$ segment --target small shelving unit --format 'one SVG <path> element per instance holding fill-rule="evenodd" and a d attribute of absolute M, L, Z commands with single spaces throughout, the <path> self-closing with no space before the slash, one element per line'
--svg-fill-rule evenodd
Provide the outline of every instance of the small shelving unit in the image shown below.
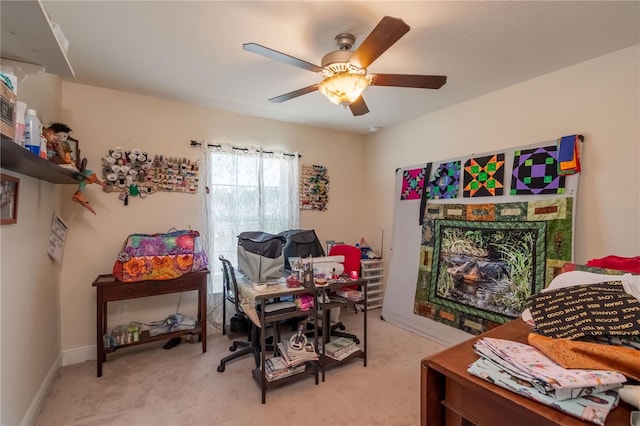
<path fill-rule="evenodd" d="M 139 345 L 157 341 L 165 341 L 175 337 L 187 335 L 201 335 L 202 331 L 199 320 L 194 327 L 195 328 L 159 334 L 152 336 L 150 335 L 149 330 L 145 330 L 140 333 L 140 339 L 137 341 L 131 342 L 124 344 L 106 347 L 103 350 L 105 354 L 112 353 L 121 348 Z"/>
<path fill-rule="evenodd" d="M 382 259 L 363 259 L 361 262 L 361 278 L 367 281 L 368 293 L 368 300 L 366 304 L 367 310 L 371 309 L 380 308 L 382 307 L 384 292 L 384 265 Z"/>
<path fill-rule="evenodd" d="M 24 0 L 22 1 L 3 1 L 0 6 L 1 30 L 1 54 L 3 60 L 10 60 L 25 64 L 41 66 L 49 73 L 72 77 L 75 75 L 65 51 L 54 30 L 53 23 L 44 8 L 41 0 Z M 12 171 L 46 181 L 58 184 L 77 184 L 82 176 L 77 170 L 64 168 L 52 162 L 33 154 L 24 148 L 15 143 L 12 139 L 1 136 L 0 167 Z"/>
<path fill-rule="evenodd" d="M 40 157 L 32 153 L 23 147 L 17 144 L 11 139 L 2 136 L 0 142 L 0 164 L 1 168 L 9 170 L 39 179 L 58 184 L 77 184 L 82 176 L 78 170 L 65 168 L 60 166 L 53 162 Z"/>

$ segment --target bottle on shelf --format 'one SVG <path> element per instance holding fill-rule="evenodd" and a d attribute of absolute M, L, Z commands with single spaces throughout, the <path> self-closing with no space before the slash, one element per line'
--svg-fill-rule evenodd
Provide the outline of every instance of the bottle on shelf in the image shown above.
<path fill-rule="evenodd" d="M 45 136 L 41 134 L 40 139 L 40 154 L 39 152 L 40 157 L 44 159 L 48 159 L 47 146 L 47 140 Z"/>
<path fill-rule="evenodd" d="M 18 144 L 23 147 L 25 146 L 25 121 L 26 103 L 17 100 L 16 105 L 16 109 L 15 132 L 15 136 L 14 141 Z"/>
<path fill-rule="evenodd" d="M 33 154 L 38 155 L 40 154 L 40 149 L 41 141 L 40 137 L 42 132 L 41 126 L 41 122 L 37 116 L 36 110 L 32 109 L 27 109 L 25 116 L 25 130 L 24 134 L 25 140 L 25 148 L 29 149 Z"/>

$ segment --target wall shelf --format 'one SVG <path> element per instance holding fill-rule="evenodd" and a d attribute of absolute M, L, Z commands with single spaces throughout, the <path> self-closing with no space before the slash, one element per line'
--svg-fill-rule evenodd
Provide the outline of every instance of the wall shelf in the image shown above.
<path fill-rule="evenodd" d="M 34 154 L 17 144 L 11 139 L 2 136 L 0 143 L 0 158 L 1 168 L 9 170 L 39 179 L 58 184 L 77 184 L 82 176 L 77 170 L 64 168 L 50 161 L 40 157 Z"/>
<path fill-rule="evenodd" d="M 1 13 L 1 48 L 2 58 L 13 60 L 29 64 L 42 65 L 48 73 L 74 77 L 75 75 L 65 51 L 55 34 L 52 22 L 39 0 L 30 0 L 26 1 L 4 1 L 0 3 Z"/>

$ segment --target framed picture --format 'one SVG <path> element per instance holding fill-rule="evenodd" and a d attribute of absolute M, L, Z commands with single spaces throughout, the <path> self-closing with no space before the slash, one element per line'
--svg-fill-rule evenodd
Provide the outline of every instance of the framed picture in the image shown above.
<path fill-rule="evenodd" d="M 19 190 L 19 179 L 5 174 L 0 174 L 0 224 L 12 224 L 17 223 L 18 202 Z"/>
<path fill-rule="evenodd" d="M 80 157 L 79 142 L 76 138 L 68 137 L 66 142 L 69 146 L 70 150 L 70 154 L 73 164 L 75 164 L 77 168 L 80 168 Z"/>

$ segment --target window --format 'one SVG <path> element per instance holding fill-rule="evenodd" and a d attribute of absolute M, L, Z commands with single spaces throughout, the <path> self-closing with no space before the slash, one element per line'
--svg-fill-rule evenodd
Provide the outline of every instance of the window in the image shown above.
<path fill-rule="evenodd" d="M 206 226 L 205 231 L 214 292 L 220 292 L 222 288 L 222 274 L 218 257 L 222 255 L 236 265 L 237 261 L 237 236 L 243 231 L 262 231 L 276 234 L 284 230 L 299 228 L 299 163 L 297 154 L 287 154 L 279 152 L 265 152 L 259 149 L 241 149 L 223 145 L 206 148 L 206 164 L 202 169 L 205 174 L 205 180 L 208 193 L 205 197 Z"/>

